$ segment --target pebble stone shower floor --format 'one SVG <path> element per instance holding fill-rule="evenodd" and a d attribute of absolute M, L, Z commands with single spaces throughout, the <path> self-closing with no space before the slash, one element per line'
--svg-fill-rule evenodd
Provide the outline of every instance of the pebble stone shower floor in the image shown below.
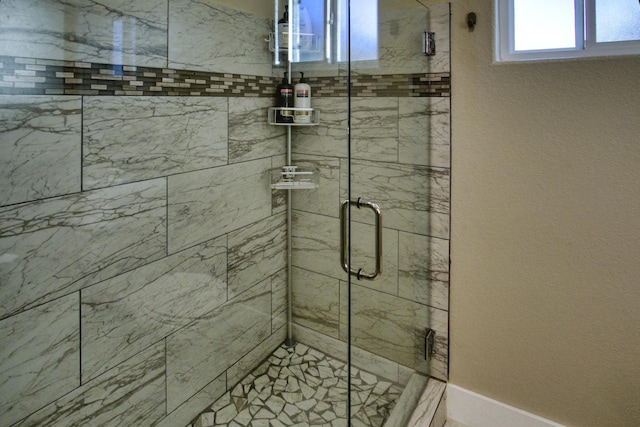
<path fill-rule="evenodd" d="M 355 368 L 351 368 L 352 402 L 351 424 L 347 422 L 347 365 L 299 342 L 293 347 L 280 346 L 266 360 L 239 383 L 198 416 L 188 427 L 204 427 L 221 426 L 238 427 L 242 426 L 263 427 L 297 426 L 356 427 L 378 427 L 384 424 L 402 391 L 402 386 Z"/>

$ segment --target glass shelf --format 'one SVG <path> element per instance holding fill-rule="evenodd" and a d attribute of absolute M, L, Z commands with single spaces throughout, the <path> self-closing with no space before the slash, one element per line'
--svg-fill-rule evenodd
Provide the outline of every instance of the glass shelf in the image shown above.
<path fill-rule="evenodd" d="M 269 107 L 268 122 L 272 125 L 295 126 L 313 126 L 319 124 L 320 112 L 318 109 L 308 108 L 278 107 Z M 284 120 L 292 120 L 290 121 L 281 121 L 280 117 L 284 116 Z"/>
<path fill-rule="evenodd" d="M 319 186 L 319 172 L 317 169 L 310 167 L 288 165 L 280 168 L 275 168 L 268 171 L 270 183 L 270 188 L 278 190 L 300 190 L 304 189 L 311 190 L 316 190 Z"/>

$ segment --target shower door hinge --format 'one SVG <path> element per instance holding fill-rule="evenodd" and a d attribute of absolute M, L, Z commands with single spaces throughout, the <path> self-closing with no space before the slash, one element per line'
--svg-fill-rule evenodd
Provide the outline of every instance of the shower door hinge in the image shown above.
<path fill-rule="evenodd" d="M 435 33 L 426 31 L 423 33 L 423 37 L 422 46 L 424 55 L 429 56 L 433 56 L 436 54 L 436 50 Z"/>
<path fill-rule="evenodd" d="M 432 329 L 428 328 L 426 329 L 425 340 L 425 360 L 429 360 L 429 356 L 436 353 L 435 348 L 435 338 L 436 332 Z"/>

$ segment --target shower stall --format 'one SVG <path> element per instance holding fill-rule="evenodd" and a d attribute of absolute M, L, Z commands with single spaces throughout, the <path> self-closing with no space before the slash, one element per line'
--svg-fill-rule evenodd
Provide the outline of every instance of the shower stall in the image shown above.
<path fill-rule="evenodd" d="M 437 391 L 436 409 L 448 374 L 450 123 L 449 3 L 426 6 L 415 0 L 275 0 L 267 12 L 252 3 L 215 0 L 158 0 L 97 2 L 92 0 L 6 0 L 0 3 L 0 334 L 0 424 L 10 426 L 95 426 L 318 425 L 408 425 L 417 399 L 425 388 Z M 294 85 L 303 73 L 311 89 L 311 110 L 289 108 L 287 114 L 310 112 L 310 123 L 279 123 L 274 94 L 285 72 Z M 287 31 L 277 28 L 287 8 Z"/>

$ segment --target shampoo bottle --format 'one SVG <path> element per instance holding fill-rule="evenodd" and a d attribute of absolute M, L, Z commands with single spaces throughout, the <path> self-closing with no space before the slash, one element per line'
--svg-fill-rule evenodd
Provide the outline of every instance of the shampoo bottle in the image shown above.
<path fill-rule="evenodd" d="M 304 77 L 304 73 L 301 73 L 300 81 L 294 86 L 294 107 L 297 108 L 311 109 L 311 89 Z M 295 110 L 295 123 L 311 123 L 311 110 Z"/>
<path fill-rule="evenodd" d="M 285 4 L 285 10 L 283 16 L 278 22 L 278 28 L 279 48 L 288 48 L 289 42 L 289 21 L 288 4 Z"/>
<path fill-rule="evenodd" d="M 276 101 L 276 106 L 282 108 L 276 112 L 276 122 L 281 123 L 292 123 L 294 119 L 292 110 L 286 110 L 285 106 L 290 108 L 294 106 L 293 91 L 293 86 L 288 82 L 287 72 L 285 72 L 281 83 L 277 86 Z"/>

